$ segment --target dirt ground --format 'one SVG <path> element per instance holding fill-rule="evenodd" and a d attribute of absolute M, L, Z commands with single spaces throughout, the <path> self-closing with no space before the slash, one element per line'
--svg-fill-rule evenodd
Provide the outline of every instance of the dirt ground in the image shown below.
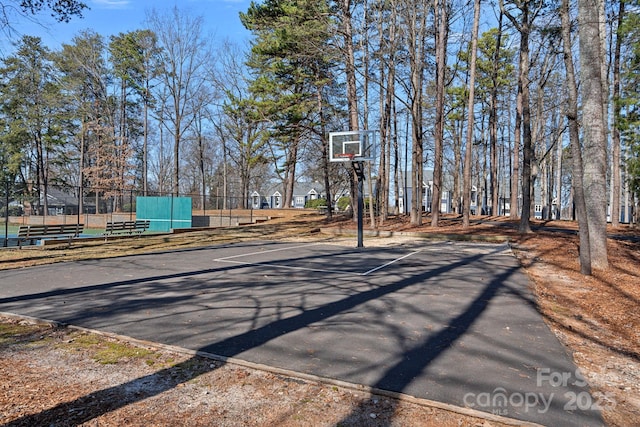
<path fill-rule="evenodd" d="M 148 343 L 131 341 L 70 328 L 57 328 L 17 319 L 0 318 L 0 424 L 14 426 L 54 425 L 118 426 L 215 425 L 298 426 L 302 425 L 484 426 L 523 425 L 493 416 L 477 417 L 473 411 L 396 395 L 380 395 L 360 388 L 220 361 Z M 405 219 L 393 218 L 377 229 L 395 232 L 394 237 L 375 238 L 366 236 L 367 241 L 426 237 L 452 239 L 509 240 L 513 250 L 530 277 L 542 315 L 584 373 L 593 391 L 608 397 L 603 414 L 608 426 L 635 426 L 640 418 L 640 231 L 623 228 L 610 231 L 609 247 L 610 267 L 587 278 L 579 273 L 576 225 L 566 222 L 534 223 L 537 232 L 525 236 L 517 234 L 517 224 L 496 217 L 473 221 L 471 228 L 463 231 L 457 218 L 444 218 L 439 228 L 431 228 L 427 217 L 423 226 L 413 226 Z M 42 248 L 6 249 L 0 251 L 0 270 L 55 262 L 115 256 L 252 239 L 335 239 L 319 231 L 331 229 L 349 233 L 356 232 L 353 221 L 335 220 L 330 222 L 310 213 L 295 217 L 285 217 L 255 226 L 178 234 L 92 241 Z"/>

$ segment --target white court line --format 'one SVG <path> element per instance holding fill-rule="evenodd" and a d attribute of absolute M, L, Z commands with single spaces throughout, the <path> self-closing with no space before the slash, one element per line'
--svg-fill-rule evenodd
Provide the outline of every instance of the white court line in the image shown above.
<path fill-rule="evenodd" d="M 266 266 L 294 270 L 310 271 L 323 273 L 342 274 L 362 276 L 365 276 L 385 268 L 397 262 L 412 256 L 421 252 L 422 249 L 415 251 L 398 258 L 392 260 L 384 264 L 369 270 L 363 273 L 356 272 L 320 269 L 283 265 L 282 264 L 266 263 L 257 263 L 241 261 L 234 261 L 231 259 L 255 255 L 263 254 L 293 249 L 296 249 L 319 245 L 323 243 L 315 243 L 311 244 L 308 244 L 255 252 L 241 254 L 227 257 L 219 258 L 212 260 L 215 262 L 231 263 L 239 265 L 256 266 Z"/>
<path fill-rule="evenodd" d="M 223 262 L 230 259 L 262 254 L 287 250 L 293 249 L 304 248 L 310 246 L 315 246 L 323 243 L 313 243 L 295 246 L 289 246 L 287 247 L 268 250 L 259 251 L 231 256 L 216 259 L 213 261 L 218 261 Z"/>
<path fill-rule="evenodd" d="M 255 266 L 265 266 L 293 270 L 299 270 L 316 272 L 325 273 L 340 274 L 345 275 L 364 275 L 361 273 L 345 271 L 330 270 L 309 268 L 303 267 L 291 266 L 279 264 L 259 263 L 255 263 L 238 261 L 234 261 L 225 259 L 217 259 L 213 261 L 236 264 L 240 265 Z"/>
<path fill-rule="evenodd" d="M 421 252 L 421 250 L 417 250 L 401 257 L 397 258 L 382 265 L 378 267 L 372 269 L 364 273 L 359 274 L 365 276 L 369 274 L 387 267 L 388 266 L 402 260 Z"/>

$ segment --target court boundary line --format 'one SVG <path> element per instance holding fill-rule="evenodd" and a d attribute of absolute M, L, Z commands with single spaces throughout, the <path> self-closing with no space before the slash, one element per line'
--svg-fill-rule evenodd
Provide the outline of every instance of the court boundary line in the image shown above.
<path fill-rule="evenodd" d="M 322 269 L 318 269 L 302 267 L 291 266 L 279 264 L 261 263 L 255 263 L 239 261 L 228 260 L 222 259 L 216 259 L 215 262 L 229 263 L 238 265 L 255 266 L 264 266 L 285 269 L 294 270 L 309 271 L 323 273 L 339 274 L 348 275 L 362 275 L 362 273 L 346 271 L 328 270 Z"/>
<path fill-rule="evenodd" d="M 382 265 L 372 269 L 360 275 L 365 276 L 385 268 L 395 263 L 410 257 L 419 253 L 423 251 L 420 249 L 415 251 L 414 251 L 407 254 L 401 257 L 399 257 Z"/>
<path fill-rule="evenodd" d="M 381 270 L 391 265 L 422 252 L 421 248 L 378 266 L 364 272 L 344 271 L 293 266 L 279 263 L 284 260 L 273 261 L 275 263 L 257 262 L 235 261 L 232 259 L 249 256 L 291 250 L 313 246 L 317 246 L 322 244 L 321 242 L 308 244 L 274 249 L 262 251 L 257 251 L 225 257 L 217 258 L 212 261 L 216 262 L 227 263 L 239 265 L 254 266 L 265 266 L 292 270 L 309 271 L 323 273 L 339 274 L 348 275 L 365 276 Z"/>
<path fill-rule="evenodd" d="M 310 243 L 302 245 L 293 246 L 289 246 L 282 248 L 271 249 L 269 250 L 257 251 L 229 256 L 216 259 L 213 261 L 219 261 L 223 262 L 229 259 L 237 258 L 254 255 L 263 254 L 281 251 L 293 249 L 304 248 L 311 246 L 317 246 L 323 243 L 318 242 L 316 243 Z"/>

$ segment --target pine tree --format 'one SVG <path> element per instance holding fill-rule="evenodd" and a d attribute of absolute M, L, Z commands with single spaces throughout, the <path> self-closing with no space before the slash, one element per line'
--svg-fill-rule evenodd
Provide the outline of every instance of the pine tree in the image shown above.
<path fill-rule="evenodd" d="M 9 164 L 14 173 L 20 173 L 24 182 L 32 181 L 37 194 L 35 201 L 38 206 L 41 200 L 43 204 L 39 212 L 47 214 L 47 197 L 52 163 L 57 157 L 56 153 L 62 142 L 62 127 L 60 114 L 62 107 L 60 88 L 54 78 L 54 70 L 50 52 L 38 37 L 24 36 L 17 46 L 16 53 L 5 60 L 5 66 L 0 71 L 3 83 L 2 92 L 2 112 L 9 132 L 2 137 L 2 145 L 7 144 Z"/>
<path fill-rule="evenodd" d="M 260 4 L 252 3 L 247 12 L 240 15 L 242 23 L 255 35 L 248 64 L 254 74 L 250 89 L 256 101 L 256 108 L 264 121 L 269 123 L 271 142 L 277 169 L 283 180 L 285 193 L 284 206 L 291 206 L 294 184 L 296 180 L 296 168 L 302 143 L 312 137 L 308 130 L 317 126 L 318 94 L 329 82 L 328 69 L 331 57 L 329 23 L 329 8 L 327 2 L 310 0 L 269 0 Z"/>

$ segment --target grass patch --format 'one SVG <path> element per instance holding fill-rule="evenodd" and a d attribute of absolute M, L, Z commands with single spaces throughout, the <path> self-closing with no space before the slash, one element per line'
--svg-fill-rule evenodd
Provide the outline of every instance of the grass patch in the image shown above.
<path fill-rule="evenodd" d="M 568 308 L 557 303 L 549 303 L 549 308 L 553 313 L 562 317 L 569 318 L 573 316 L 573 314 L 572 310 Z"/>
<path fill-rule="evenodd" d="M 23 342 L 32 339 L 31 335 L 40 331 L 41 328 L 35 325 L 27 325 L 10 322 L 8 323 L 0 323 L 0 345 L 7 346 Z"/>
<path fill-rule="evenodd" d="M 140 359 L 150 366 L 155 364 L 160 355 L 156 352 L 145 348 L 135 346 L 130 344 L 113 341 L 98 335 L 88 334 L 82 334 L 75 337 L 60 345 L 67 349 L 83 349 L 89 351 L 92 359 L 101 364 L 116 364 L 122 360 Z"/>
<path fill-rule="evenodd" d="M 133 359 L 137 358 L 141 359 L 145 359 L 154 353 L 153 351 L 144 348 L 134 347 L 124 344 L 113 342 L 106 342 L 102 348 L 96 352 L 93 359 L 102 364 L 116 364 L 122 359 Z"/>

